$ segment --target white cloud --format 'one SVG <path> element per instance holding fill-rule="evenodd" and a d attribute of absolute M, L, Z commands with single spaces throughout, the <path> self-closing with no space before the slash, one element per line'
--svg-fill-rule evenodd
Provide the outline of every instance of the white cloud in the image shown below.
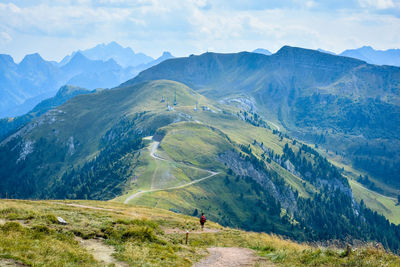
<path fill-rule="evenodd" d="M 6 44 L 12 41 L 12 37 L 6 32 L 0 32 L 0 44 Z"/>
<path fill-rule="evenodd" d="M 7 40 L 8 44 L 0 43 L 0 51 L 21 57 L 26 53 L 37 51 L 46 56 L 59 59 L 73 50 L 87 48 L 96 44 L 115 40 L 125 45 L 129 45 L 136 51 L 142 51 L 156 57 L 164 50 L 169 50 L 177 56 L 203 52 L 209 49 L 224 52 L 232 52 L 242 50 L 251 50 L 260 46 L 275 51 L 285 44 L 313 48 L 323 48 L 339 52 L 346 48 L 352 48 L 368 44 L 381 49 L 399 47 L 400 37 L 394 33 L 400 32 L 400 19 L 396 16 L 400 0 L 352 0 L 318 1 L 283 0 L 274 2 L 259 1 L 219 0 L 171 0 L 167 2 L 162 0 L 139 0 L 135 1 L 121 0 L 43 0 L 35 2 L 20 0 L 0 3 L 0 32 L 7 34 L 9 38 L 0 35 L 1 40 Z"/>
<path fill-rule="evenodd" d="M 367 8 L 386 9 L 398 7 L 400 6 L 400 2 L 399 2 L 395 0 L 359 0 L 360 5 L 363 7 Z"/>

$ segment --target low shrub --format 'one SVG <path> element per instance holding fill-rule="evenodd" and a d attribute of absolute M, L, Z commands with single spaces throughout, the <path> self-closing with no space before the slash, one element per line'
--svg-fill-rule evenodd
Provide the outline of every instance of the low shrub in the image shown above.
<path fill-rule="evenodd" d="M 4 225 L 0 226 L 0 230 L 6 232 L 21 232 L 25 230 L 25 229 L 20 223 L 16 222 L 6 222 Z"/>

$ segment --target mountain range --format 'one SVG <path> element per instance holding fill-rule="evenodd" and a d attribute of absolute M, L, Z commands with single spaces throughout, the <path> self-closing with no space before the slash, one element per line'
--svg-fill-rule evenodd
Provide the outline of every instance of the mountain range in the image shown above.
<path fill-rule="evenodd" d="M 400 163 L 400 68 L 392 66 L 377 66 L 360 60 L 302 48 L 285 46 L 273 55 L 245 52 L 228 54 L 208 53 L 173 59 L 165 52 L 157 65 L 145 64 L 147 68 L 131 79 L 110 90 L 90 90 L 69 86 L 61 87 L 56 96 L 41 103 L 25 116 L 0 121 L 1 127 L 5 129 L 0 142 L 0 193 L 12 198 L 35 199 L 86 199 L 111 200 L 127 204 L 161 208 L 189 215 L 204 211 L 210 219 L 231 227 L 277 234 L 300 241 L 326 242 L 330 240 L 376 242 L 395 252 L 400 248 L 400 208 L 395 198 L 400 192 L 398 176 Z M 115 74 L 122 69 L 114 59 L 104 61 L 87 59 L 82 53 L 75 53 L 69 62 L 56 70 L 84 79 L 91 73 Z M 35 60 L 42 62 L 37 54 L 18 64 L 30 71 Z M 48 73 L 52 74 L 54 64 L 44 62 Z"/>
<path fill-rule="evenodd" d="M 363 61 L 300 48 L 285 46 L 272 56 L 246 52 L 231 54 L 206 53 L 201 55 L 166 60 L 143 71 L 134 78 L 110 90 L 91 92 L 65 88 L 60 92 L 84 92 L 59 105 L 47 105 L 43 114 L 28 121 L 3 138 L 0 144 L 0 191 L 13 198 L 48 199 L 94 199 L 119 201 L 129 205 L 140 205 L 161 208 L 190 215 L 204 210 L 209 218 L 224 225 L 255 231 L 271 232 L 301 241 L 355 240 L 377 241 L 393 251 L 400 248 L 398 219 L 398 209 L 395 200 L 377 194 L 369 197 L 382 184 L 398 190 L 397 170 L 399 159 L 399 104 L 400 68 L 371 65 Z M 364 170 L 359 178 L 358 169 Z"/>
<path fill-rule="evenodd" d="M 378 50 L 376 50 L 369 46 L 364 46 L 357 49 L 351 49 L 343 51 L 340 55 L 359 59 L 371 64 L 381 65 L 385 65 L 400 66 L 400 49 Z"/>
<path fill-rule="evenodd" d="M 0 117 L 8 117 L 22 115 L 29 111 L 42 100 L 53 96 L 61 86 L 68 84 L 87 88 L 92 90 L 98 88 L 111 88 L 133 77 L 146 68 L 153 66 L 166 59 L 174 57 L 169 53 L 165 51 L 162 56 L 155 60 L 140 53 L 135 55 L 130 48 L 123 48 L 114 42 L 107 45 L 100 45 L 88 50 L 74 52 L 72 55 L 58 64 L 44 60 L 39 54 L 28 55 L 17 65 L 10 55 L 0 55 Z M 130 61 L 135 66 L 122 67 L 116 60 L 121 61 L 122 57 L 126 62 Z M 85 55 L 89 55 L 92 59 L 89 58 Z"/>
<path fill-rule="evenodd" d="M 396 66 L 400 67 L 400 49 L 376 50 L 369 46 L 365 46 L 355 49 L 349 49 L 344 51 L 338 55 L 358 59 L 366 62 L 370 64 L 381 65 L 387 65 Z M 318 49 L 318 51 L 329 54 L 336 55 L 334 52 L 329 51 L 321 49 Z"/>
<path fill-rule="evenodd" d="M 73 57 L 76 53 L 80 53 L 89 59 L 94 60 L 109 61 L 107 60 L 112 59 L 124 68 L 129 67 L 134 67 L 138 66 L 142 64 L 147 64 L 155 60 L 153 58 L 142 53 L 136 53 L 129 47 L 123 47 L 115 42 L 111 42 L 107 44 L 100 44 L 92 48 L 84 50 L 80 50 L 72 53 L 72 54 L 65 57 L 60 61 L 59 65 L 63 66 L 69 62 Z"/>

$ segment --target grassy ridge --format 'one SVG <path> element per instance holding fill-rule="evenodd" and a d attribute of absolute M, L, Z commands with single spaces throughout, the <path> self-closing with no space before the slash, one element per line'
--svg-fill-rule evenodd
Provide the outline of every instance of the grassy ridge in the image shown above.
<path fill-rule="evenodd" d="M 164 127 L 161 130 L 168 132 L 161 143 L 161 148 L 173 159 L 178 162 L 187 162 L 195 166 L 199 166 L 205 168 L 211 168 L 215 169 L 219 166 L 216 163 L 216 156 L 221 153 L 232 147 L 228 140 L 217 130 L 198 123 L 180 123 Z"/>
<path fill-rule="evenodd" d="M 269 260 L 279 265 L 290 266 L 333 266 L 337 265 L 356 266 L 379 266 L 383 263 L 388 266 L 398 266 L 400 262 L 399 257 L 371 247 L 360 247 L 348 254 L 342 250 L 335 248 L 314 247 L 309 245 L 296 243 L 273 235 L 247 232 L 222 227 L 212 222 L 207 222 L 207 227 L 214 229 L 214 232 L 201 234 L 191 232 L 188 245 L 183 244 L 186 230 L 192 231 L 199 228 L 198 219 L 193 217 L 176 214 L 162 209 L 139 207 L 130 207 L 114 202 L 86 201 L 28 201 L 0 200 L 0 259 L 11 259 L 21 263 L 37 266 L 102 266 L 77 240 L 77 237 L 90 239 L 96 236 L 101 239 L 104 245 L 113 247 L 116 251 L 113 255 L 117 260 L 126 262 L 132 266 L 190 266 L 195 262 L 206 256 L 205 248 L 217 246 L 244 247 L 253 249 L 260 255 L 259 266 L 266 265 Z M 56 224 L 56 216 L 60 216 L 69 221 L 67 225 Z"/>

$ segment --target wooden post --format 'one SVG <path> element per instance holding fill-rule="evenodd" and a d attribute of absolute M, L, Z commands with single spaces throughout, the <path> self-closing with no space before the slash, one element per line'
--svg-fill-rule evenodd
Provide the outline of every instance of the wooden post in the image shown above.
<path fill-rule="evenodd" d="M 348 244 L 346 248 L 346 256 L 350 256 L 352 252 L 352 247 Z"/>
<path fill-rule="evenodd" d="M 188 243 L 189 231 L 186 231 L 186 239 L 185 243 L 187 246 Z"/>

